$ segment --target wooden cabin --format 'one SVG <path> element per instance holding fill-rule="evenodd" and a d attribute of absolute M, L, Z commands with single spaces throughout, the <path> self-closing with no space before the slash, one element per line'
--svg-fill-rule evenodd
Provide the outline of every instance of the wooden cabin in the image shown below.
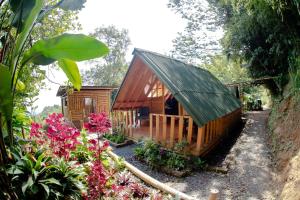
<path fill-rule="evenodd" d="M 57 92 L 57 96 L 61 97 L 61 102 L 62 112 L 65 117 L 74 123 L 77 128 L 81 129 L 84 119 L 91 113 L 106 112 L 108 115 L 110 110 L 111 104 L 111 94 L 112 90 L 117 89 L 113 87 L 99 86 L 82 86 L 81 90 L 77 91 L 66 87 L 67 86 L 60 86 Z"/>
<path fill-rule="evenodd" d="M 239 99 L 225 86 L 207 70 L 155 53 L 139 49 L 133 51 L 133 58 L 126 75 L 117 93 L 112 105 L 113 127 L 120 130 L 122 133 L 131 138 L 137 140 L 142 138 L 155 140 L 167 148 L 172 148 L 176 143 L 180 143 L 185 139 L 188 143 L 188 151 L 194 155 L 204 155 L 216 145 L 224 135 L 229 134 L 236 123 L 240 122 L 241 114 L 241 105 Z"/>

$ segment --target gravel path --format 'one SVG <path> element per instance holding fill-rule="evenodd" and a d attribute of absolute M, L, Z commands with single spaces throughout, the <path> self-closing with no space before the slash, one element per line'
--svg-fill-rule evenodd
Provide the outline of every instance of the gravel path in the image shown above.
<path fill-rule="evenodd" d="M 272 175 L 270 155 L 266 140 L 267 134 L 266 126 L 268 115 L 268 111 L 261 111 L 259 112 L 252 112 L 247 114 L 247 123 L 226 157 L 222 159 L 221 165 L 229 165 L 229 170 L 227 174 L 220 174 L 206 171 L 200 172 L 193 172 L 192 175 L 182 178 L 177 178 L 152 170 L 146 165 L 134 159 L 132 150 L 137 145 L 131 145 L 123 148 L 115 149 L 115 153 L 121 156 L 125 157 L 125 159 L 146 173 L 160 181 L 165 183 L 170 186 L 199 199 L 208 199 L 209 191 L 212 188 L 217 188 L 220 192 L 219 199 L 248 200 L 260 200 L 264 199 L 269 200 L 275 199 L 272 193 Z"/>

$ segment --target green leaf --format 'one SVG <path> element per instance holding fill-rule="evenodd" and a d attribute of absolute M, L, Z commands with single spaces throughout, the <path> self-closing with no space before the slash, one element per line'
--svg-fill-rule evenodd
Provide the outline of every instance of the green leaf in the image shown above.
<path fill-rule="evenodd" d="M 24 23 L 24 22 L 29 15 L 32 9 L 33 9 L 36 2 L 36 0 L 11 0 L 8 2 L 10 3 L 11 9 L 15 14 L 14 19 L 13 17 L 12 25 L 15 27 L 20 27 L 20 30 L 22 30 Z M 26 3 L 24 2 L 26 1 Z"/>
<path fill-rule="evenodd" d="M 19 174 L 23 174 L 24 172 L 16 167 L 16 166 L 9 168 L 6 172 L 9 174 L 15 175 Z"/>
<path fill-rule="evenodd" d="M 13 53 L 13 58 L 11 68 L 11 70 L 14 70 L 17 64 L 18 56 L 21 52 L 21 50 L 37 18 L 39 14 L 42 9 L 44 4 L 44 0 L 35 0 L 35 4 L 33 8 L 31 10 L 28 16 L 25 20 L 24 22 L 24 26 L 17 38 L 15 47 Z"/>
<path fill-rule="evenodd" d="M 39 156 L 35 164 L 35 167 L 33 167 L 37 170 L 39 170 L 41 168 L 42 160 L 43 160 L 45 156 L 46 155 L 43 154 L 39 155 Z"/>
<path fill-rule="evenodd" d="M 18 80 L 16 84 L 16 90 L 21 91 L 23 91 L 25 89 L 25 85 L 22 81 Z"/>
<path fill-rule="evenodd" d="M 27 181 L 22 184 L 22 191 L 24 195 L 28 187 L 31 187 L 33 184 L 32 176 L 29 176 Z"/>
<path fill-rule="evenodd" d="M 45 40 L 41 40 L 35 43 L 32 47 L 25 55 L 23 59 L 23 63 L 29 61 L 29 60 L 35 64 L 42 65 L 48 64 L 52 61 L 50 59 L 56 60 L 67 59 L 75 61 L 82 61 L 92 59 L 106 55 L 108 53 L 108 49 L 106 45 L 94 38 L 81 34 L 62 34 L 62 35 L 49 39 Z"/>
<path fill-rule="evenodd" d="M 53 178 L 49 178 L 47 179 L 38 181 L 40 182 L 38 183 L 52 184 L 61 185 L 61 184 L 57 179 Z"/>
<path fill-rule="evenodd" d="M 77 64 L 74 61 L 66 59 L 62 59 L 58 61 L 59 68 L 60 67 L 62 69 L 68 78 L 69 80 L 77 90 L 80 90 L 82 82 L 81 83 L 81 78 Z"/>
<path fill-rule="evenodd" d="M 40 183 L 46 192 L 47 194 L 46 198 L 48 198 L 50 191 L 49 187 L 46 185 L 42 183 Z"/>
<path fill-rule="evenodd" d="M 10 135 L 10 139 L 12 137 L 12 133 L 10 124 L 12 119 L 13 105 L 13 100 L 11 88 L 11 74 L 8 67 L 2 64 L 0 64 L 0 111 L 3 115 L 6 121 L 7 126 L 9 135 Z"/>

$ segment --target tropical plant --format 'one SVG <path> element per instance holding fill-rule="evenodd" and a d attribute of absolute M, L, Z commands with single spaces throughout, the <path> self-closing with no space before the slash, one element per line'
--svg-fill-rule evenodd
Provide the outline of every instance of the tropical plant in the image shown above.
<path fill-rule="evenodd" d="M 30 2 L 16 1 L 3 1 L 0 5 L 5 17 L 13 20 L 7 22 L 5 28 L 1 25 L 1 33 L 3 36 L 1 42 L 2 46 L 1 50 L 0 75 L 0 138 L 1 158 L 0 163 L 2 165 L 8 161 L 4 140 L 4 134 L 8 134 L 9 144 L 10 147 L 14 143 L 12 125 L 12 114 L 16 95 L 16 91 L 21 90 L 25 86 L 19 79 L 24 69 L 37 65 L 47 65 L 57 61 L 59 66 L 65 73 L 75 88 L 80 89 L 81 85 L 81 81 L 76 61 L 91 59 L 102 56 L 108 53 L 108 48 L 101 42 L 93 38 L 80 34 L 64 34 L 48 39 L 37 41 L 31 46 L 31 34 L 35 26 L 42 20 L 44 16 L 52 10 L 60 6 L 64 9 L 68 8 L 65 3 L 65 0 L 62 0 L 53 5 L 45 5 L 44 0 L 30 0 Z M 79 4 L 74 1 L 74 6 Z"/>
<path fill-rule="evenodd" d="M 171 169 L 180 170 L 182 170 L 186 168 L 187 167 L 187 163 L 186 159 L 182 156 L 178 154 L 177 154 L 174 152 L 169 152 L 167 157 L 168 157 L 167 161 L 166 162 L 166 166 Z"/>
<path fill-rule="evenodd" d="M 49 171 L 48 173 L 48 177 L 50 177 L 54 178 L 59 181 L 60 185 L 56 185 L 55 184 L 54 189 L 61 194 L 62 194 L 63 199 L 69 199 L 78 200 L 82 199 L 82 193 L 86 191 L 87 189 L 85 186 L 85 179 L 86 175 L 87 175 L 83 166 L 77 163 L 79 162 L 75 161 L 67 161 L 63 159 L 59 159 L 57 160 L 52 161 L 53 164 L 47 167 Z M 50 198 L 48 199 L 51 199 L 51 195 Z"/>
<path fill-rule="evenodd" d="M 118 134 L 112 133 L 114 134 L 107 133 L 103 135 L 104 138 L 110 141 L 118 144 L 122 143 L 126 140 L 126 136 L 122 134 Z"/>
<path fill-rule="evenodd" d="M 202 169 L 204 165 L 204 161 L 200 158 L 197 157 L 184 155 L 184 150 L 187 144 L 186 140 L 180 143 L 179 143 L 174 147 L 173 151 L 168 150 L 156 143 L 150 140 L 145 142 L 145 143 L 134 148 L 134 154 L 137 159 L 144 161 L 149 165 L 152 167 L 159 169 L 162 167 L 165 167 L 171 170 L 175 170 L 179 171 L 187 169 Z"/>
<path fill-rule="evenodd" d="M 84 123 L 84 128 L 90 133 L 96 133 L 98 137 L 98 143 L 100 142 L 100 138 L 102 137 L 104 133 L 108 132 L 111 127 L 111 122 L 109 118 L 105 112 L 100 112 L 102 113 L 90 113 L 89 117 L 88 118 L 88 122 Z"/>
<path fill-rule="evenodd" d="M 30 138 L 34 140 L 37 144 L 41 145 L 45 143 L 50 147 L 50 151 L 55 155 L 59 157 L 63 157 L 67 160 L 69 159 L 71 151 L 76 149 L 77 144 L 79 144 L 78 137 L 81 135 L 78 129 L 72 127 L 64 121 L 62 114 L 53 113 L 48 116 L 45 120 L 46 124 L 46 131 L 42 131 L 42 125 L 33 122 L 31 128 L 30 134 Z"/>
<path fill-rule="evenodd" d="M 57 185 L 61 186 L 61 183 L 56 179 L 52 177 L 48 177 L 47 170 L 48 172 L 47 163 L 52 157 L 48 157 L 40 151 L 37 152 L 33 155 L 29 153 L 23 153 L 20 149 L 16 148 L 12 152 L 14 163 L 10 164 L 7 172 L 11 177 L 13 185 L 13 188 L 17 195 L 19 199 L 38 199 L 42 198 L 47 199 L 50 195 L 58 197 L 63 194 L 58 193 L 54 188 Z"/>

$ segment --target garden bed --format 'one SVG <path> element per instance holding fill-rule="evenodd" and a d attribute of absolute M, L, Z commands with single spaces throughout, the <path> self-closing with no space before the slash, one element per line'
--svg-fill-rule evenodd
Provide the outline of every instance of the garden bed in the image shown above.
<path fill-rule="evenodd" d="M 117 133 L 113 133 L 111 134 L 107 133 L 103 135 L 103 138 L 109 141 L 110 145 L 116 148 L 123 147 L 127 145 L 129 145 L 133 143 L 133 141 L 128 139 L 122 134 Z"/>
<path fill-rule="evenodd" d="M 110 145 L 116 148 L 118 148 L 126 146 L 135 143 L 131 140 L 126 139 L 124 142 L 120 143 L 116 143 L 107 139 L 109 141 Z"/>
<path fill-rule="evenodd" d="M 183 177 L 188 175 L 192 170 L 196 170 L 203 169 L 204 163 L 200 158 L 196 157 L 179 154 L 178 151 L 183 150 L 185 145 L 179 144 L 174 147 L 173 151 L 170 151 L 151 141 L 147 141 L 143 144 L 142 144 L 134 149 L 135 158 L 141 162 L 145 163 L 149 166 L 162 172 L 176 177 Z"/>

